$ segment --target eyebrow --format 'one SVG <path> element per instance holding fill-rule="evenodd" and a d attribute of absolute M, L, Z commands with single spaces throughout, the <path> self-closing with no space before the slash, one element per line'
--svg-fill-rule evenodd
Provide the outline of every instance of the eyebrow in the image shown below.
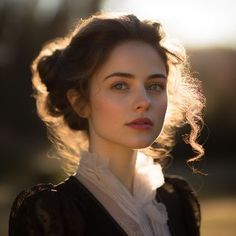
<path fill-rule="evenodd" d="M 136 77 L 132 74 L 123 72 L 115 72 L 105 77 L 104 80 L 105 80 L 112 77 L 122 77 L 132 79 L 133 79 Z M 161 73 L 154 73 L 156 74 L 152 74 L 147 77 L 147 79 L 151 79 L 160 78 L 167 79 L 167 76 Z"/>

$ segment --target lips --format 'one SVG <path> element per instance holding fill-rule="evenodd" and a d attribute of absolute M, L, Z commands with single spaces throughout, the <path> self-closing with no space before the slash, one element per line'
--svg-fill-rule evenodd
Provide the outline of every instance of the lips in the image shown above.
<path fill-rule="evenodd" d="M 148 118 L 141 118 L 139 119 L 134 120 L 126 125 L 130 126 L 129 127 L 137 129 L 145 130 L 149 129 L 153 126 L 153 122 Z"/>

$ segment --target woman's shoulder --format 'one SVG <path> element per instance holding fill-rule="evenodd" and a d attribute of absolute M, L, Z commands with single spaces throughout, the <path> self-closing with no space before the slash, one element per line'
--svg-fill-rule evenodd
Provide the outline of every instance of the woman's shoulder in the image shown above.
<path fill-rule="evenodd" d="M 47 194 L 50 193 L 54 193 L 54 185 L 50 183 L 46 184 L 42 183 L 26 189 L 20 192 L 17 196 L 14 202 L 13 207 L 13 208 L 17 208 L 26 202 L 26 201 L 31 200 L 36 198 L 40 198 L 47 195 L 54 195 L 52 194 Z"/>
<path fill-rule="evenodd" d="M 162 187 L 158 189 L 156 197 L 157 201 L 164 203 L 167 209 L 169 219 L 169 223 L 175 232 L 179 232 L 178 231 L 182 232 L 186 231 L 186 235 L 190 235 L 188 233 L 192 235 L 199 235 L 201 217 L 200 210 L 200 205 L 198 201 L 196 193 L 193 188 L 186 179 L 182 177 L 173 175 L 166 175 L 165 178 L 165 183 Z"/>
<path fill-rule="evenodd" d="M 192 209 L 195 213 L 199 213 L 198 217 L 197 215 L 196 217 L 200 219 L 200 205 L 198 200 L 196 191 L 194 189 L 188 181 L 184 178 L 180 176 L 172 175 L 169 175 L 165 176 L 165 184 L 163 185 L 163 189 L 166 193 L 174 196 L 179 199 L 180 202 L 181 200 L 185 202 L 185 206 L 188 202 L 190 204 Z"/>
<path fill-rule="evenodd" d="M 9 222 L 9 236 L 18 235 L 29 235 L 29 232 L 38 232 L 39 235 L 47 235 L 51 234 L 60 235 L 64 235 L 64 224 L 71 223 L 73 230 L 73 218 L 69 216 L 72 214 L 77 220 L 77 226 L 80 221 L 81 223 L 81 227 L 76 227 L 76 230 L 80 229 L 82 232 L 83 228 L 83 220 L 78 209 L 74 206 L 73 201 L 70 201 L 70 194 L 65 194 L 64 191 L 69 180 L 66 180 L 56 185 L 50 183 L 48 184 L 38 184 L 19 193 L 14 202 L 11 210 Z"/>
<path fill-rule="evenodd" d="M 164 189 L 168 192 L 177 193 L 185 195 L 185 194 L 190 195 L 191 195 L 195 198 L 197 198 L 196 193 L 190 183 L 184 177 L 177 175 L 165 175 L 165 184 L 161 187 Z"/>
<path fill-rule="evenodd" d="M 38 204 L 40 205 L 48 203 L 49 204 L 57 204 L 59 200 L 58 186 L 60 185 L 64 185 L 66 181 L 56 185 L 51 183 L 43 183 L 37 184 L 34 186 L 26 189 L 20 192 L 15 199 L 11 210 L 12 217 L 14 217 L 14 213 L 20 208 L 23 208 L 27 206 L 37 205 Z"/>

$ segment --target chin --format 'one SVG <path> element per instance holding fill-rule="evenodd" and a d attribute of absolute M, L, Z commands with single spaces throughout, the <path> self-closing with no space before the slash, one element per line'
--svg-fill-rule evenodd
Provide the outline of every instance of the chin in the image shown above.
<path fill-rule="evenodd" d="M 135 149 L 141 149 L 149 147 L 154 141 L 150 142 L 141 142 L 133 145 L 132 144 L 130 148 Z"/>

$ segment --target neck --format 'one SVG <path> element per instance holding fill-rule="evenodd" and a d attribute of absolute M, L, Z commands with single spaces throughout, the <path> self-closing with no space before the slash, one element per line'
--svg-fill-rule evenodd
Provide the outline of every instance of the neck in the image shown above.
<path fill-rule="evenodd" d="M 109 162 L 109 166 L 108 166 L 110 170 L 119 180 L 127 189 L 132 195 L 133 189 L 133 183 L 134 173 L 136 161 L 137 151 L 135 150 L 122 147 L 118 146 L 109 147 L 109 149 L 107 148 L 102 147 L 98 145 L 94 146 L 95 145 L 90 145 L 89 150 L 91 152 L 98 154 L 98 156 L 102 156 L 106 158 L 108 158 Z"/>
<path fill-rule="evenodd" d="M 133 191 L 133 183 L 135 167 L 136 161 L 137 151 L 132 150 L 128 150 L 131 152 L 117 152 L 118 155 L 116 155 L 113 157 L 109 159 L 109 167 L 111 171 L 120 181 L 128 190 L 132 195 Z"/>

